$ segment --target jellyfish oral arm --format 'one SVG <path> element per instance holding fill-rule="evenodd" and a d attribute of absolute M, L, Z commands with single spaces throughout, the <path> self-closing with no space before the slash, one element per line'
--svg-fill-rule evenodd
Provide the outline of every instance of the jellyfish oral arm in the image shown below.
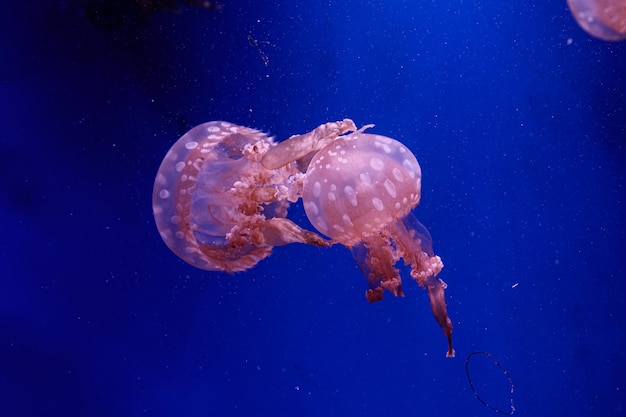
<path fill-rule="evenodd" d="M 355 262 L 366 279 L 369 287 L 366 293 L 366 299 L 371 303 L 381 301 L 385 290 L 389 291 L 395 296 L 404 296 L 402 289 L 402 280 L 398 269 L 394 267 L 398 259 L 392 242 L 390 236 L 382 236 L 382 233 L 379 239 L 366 239 L 361 243 L 350 248 Z"/>
<path fill-rule="evenodd" d="M 443 280 L 436 278 L 443 268 L 443 264 L 440 257 L 435 255 L 432 250 L 432 241 L 429 231 L 417 219 L 413 214 L 409 213 L 403 220 L 395 225 L 395 233 L 398 237 L 397 242 L 398 248 L 408 260 L 411 266 L 411 277 L 422 287 L 426 289 L 429 298 L 431 310 L 435 318 L 447 337 L 448 345 L 447 357 L 454 357 L 455 353 L 452 344 L 452 337 L 453 325 L 448 315 L 445 297 L 445 290 L 447 286 Z"/>
<path fill-rule="evenodd" d="M 341 121 L 325 123 L 310 132 L 304 134 L 292 136 L 271 149 L 264 155 L 261 162 L 266 169 L 276 169 L 291 162 L 300 160 L 310 154 L 318 151 L 334 141 L 338 136 L 348 132 L 357 131 L 356 126 L 351 119 L 345 119 Z"/>
<path fill-rule="evenodd" d="M 265 221 L 263 234 L 265 243 L 274 246 L 281 246 L 293 243 L 302 243 L 322 247 L 326 247 L 331 246 L 331 242 L 325 239 L 313 232 L 303 229 L 289 219 L 283 218 L 272 218 Z"/>
<path fill-rule="evenodd" d="M 448 340 L 448 351 L 446 355 L 448 357 L 455 357 L 455 352 L 452 343 L 452 334 L 453 328 L 452 323 L 448 315 L 445 299 L 445 290 L 447 286 L 443 280 L 437 278 L 433 275 L 427 278 L 425 285 L 428 293 L 431 309 L 437 322 L 443 330 Z"/>

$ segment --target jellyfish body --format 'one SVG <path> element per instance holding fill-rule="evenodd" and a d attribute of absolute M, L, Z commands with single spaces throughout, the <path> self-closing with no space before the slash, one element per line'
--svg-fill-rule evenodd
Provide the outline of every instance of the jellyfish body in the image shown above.
<path fill-rule="evenodd" d="M 163 160 L 156 176 L 153 192 L 153 211 L 158 230 L 166 245 L 184 261 L 200 269 L 233 272 L 248 269 L 270 255 L 273 247 L 295 242 L 324 246 L 330 245 L 317 234 L 302 229 L 286 217 L 289 203 L 298 200 L 303 174 L 294 160 L 275 169 L 267 169 L 260 161 L 274 143 L 272 138 L 259 131 L 222 121 L 213 121 L 196 126 L 180 138 L 170 149 Z"/>
<path fill-rule="evenodd" d="M 444 291 L 447 285 L 436 277 L 443 266 L 440 258 L 433 253 L 430 234 L 410 212 L 421 200 L 421 169 L 415 157 L 402 143 L 384 136 L 362 133 L 370 124 L 358 130 L 351 119 L 323 124 L 310 132 L 294 136 L 278 144 L 262 132 L 223 121 L 208 122 L 191 129 L 172 146 L 160 165 L 153 188 L 153 213 L 161 238 L 174 253 L 189 264 L 204 270 L 232 272 L 247 270 L 272 253 L 272 247 L 296 242 L 319 246 L 340 243 L 350 249 L 369 286 L 365 296 L 371 302 L 381 300 L 385 289 L 395 295 L 403 295 L 400 271 L 394 266 L 402 259 L 411 269 L 411 277 L 428 292 L 432 312 L 448 339 L 448 356 L 454 356 L 452 345 L 452 323 L 448 316 Z M 306 214 L 318 231 L 333 239 L 328 241 L 312 231 L 308 231 L 286 218 L 290 202 L 295 202 L 302 197 Z"/>
<path fill-rule="evenodd" d="M 401 259 L 411 267 L 411 277 L 428 292 L 432 312 L 448 339 L 448 356 L 454 356 L 452 345 L 452 324 L 447 314 L 444 292 L 446 285 L 436 277 L 443 266 L 441 259 L 433 254 L 431 238 L 426 228 L 420 224 L 410 211 L 420 203 L 421 191 L 421 169 L 415 157 L 402 143 L 384 136 L 363 133 L 359 131 L 338 139 L 315 154 L 309 166 L 304 180 L 303 191 L 304 207 L 308 218 L 318 231 L 350 249 L 357 264 L 367 280 L 369 288 L 365 295 L 370 302 L 381 300 L 386 289 L 395 295 L 403 295 L 401 276 L 395 265 Z"/>
<path fill-rule="evenodd" d="M 622 0 L 567 0 L 568 5 L 572 14 L 580 27 L 593 36 L 599 39 L 609 41 L 620 41 L 626 39 L 626 1 Z"/>

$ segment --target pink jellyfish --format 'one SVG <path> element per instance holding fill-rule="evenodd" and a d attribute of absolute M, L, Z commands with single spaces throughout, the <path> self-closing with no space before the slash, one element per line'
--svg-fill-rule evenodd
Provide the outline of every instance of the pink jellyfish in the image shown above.
<path fill-rule="evenodd" d="M 274 142 L 265 133 L 226 122 L 216 121 L 196 126 L 180 138 L 169 150 L 160 167 L 155 181 L 153 195 L 153 212 L 158 229 L 164 241 L 173 252 L 186 262 L 201 269 L 234 272 L 248 269 L 271 254 L 272 247 L 294 242 L 301 242 L 322 246 L 329 245 L 315 233 L 304 230 L 286 218 L 289 201 L 295 201 L 300 197 L 292 192 L 292 182 L 301 181 L 298 177 L 300 172 L 293 162 L 274 170 L 265 169 L 259 160 Z"/>
<path fill-rule="evenodd" d="M 399 270 L 394 266 L 402 258 L 411 268 L 411 277 L 428 292 L 432 312 L 448 339 L 447 357 L 454 357 L 452 342 L 452 322 L 448 316 L 444 292 L 446 284 L 437 277 L 443 266 L 440 257 L 433 254 L 431 235 L 410 211 L 420 203 L 421 189 L 421 169 L 414 155 L 402 143 L 384 136 L 362 133 L 369 125 L 347 135 L 333 137 L 333 141 L 328 141 L 328 135 L 311 133 L 293 137 L 279 144 L 264 156 L 264 162 L 279 155 L 286 161 L 293 157 L 301 158 L 309 163 L 304 180 L 302 196 L 307 217 L 318 231 L 350 249 L 357 264 L 368 282 L 369 288 L 365 294 L 369 302 L 382 300 L 384 289 L 395 295 L 403 295 Z"/>
<path fill-rule="evenodd" d="M 593 36 L 599 39 L 609 41 L 620 41 L 626 39 L 626 1 L 622 0 L 567 0 L 568 5 L 573 16 L 580 27 Z"/>
<path fill-rule="evenodd" d="M 302 229 L 286 217 L 289 204 L 300 198 L 304 174 L 297 156 L 290 154 L 287 162 L 278 154 L 268 158 L 270 169 L 260 161 L 275 144 L 272 138 L 262 132 L 223 121 L 214 121 L 195 126 L 170 147 L 159 168 L 153 188 L 153 211 L 156 224 L 163 240 L 176 255 L 191 265 L 204 270 L 234 272 L 246 270 L 271 254 L 272 247 L 297 242 L 320 246 L 330 246 L 329 242 L 313 232 Z M 355 128 L 350 120 L 323 125 L 308 135 L 321 144 L 332 142 L 338 135 Z"/>
<path fill-rule="evenodd" d="M 183 260 L 200 269 L 234 272 L 250 268 L 269 255 L 273 247 L 297 242 L 320 246 L 341 243 L 352 251 L 355 260 L 368 282 L 367 299 L 371 302 L 382 300 L 384 289 L 395 295 L 402 295 L 401 279 L 396 263 L 402 258 L 411 268 L 411 277 L 427 290 L 434 316 L 448 338 L 448 356 L 455 356 L 452 344 L 452 324 L 447 313 L 444 292 L 446 284 L 436 277 L 443 266 L 441 259 L 433 254 L 431 236 L 410 211 L 419 204 L 421 193 L 421 169 L 414 155 L 400 142 L 383 136 L 363 133 L 371 124 L 358 130 L 351 119 L 323 124 L 309 133 L 294 136 L 276 145 L 272 139 L 262 132 L 225 122 L 209 122 L 191 129 L 174 144 L 165 157 L 158 171 L 153 190 L 153 213 L 161 236 L 170 249 Z M 306 214 L 317 230 L 331 238 L 330 242 L 313 232 L 303 229 L 286 217 L 289 204 L 303 198 Z"/>

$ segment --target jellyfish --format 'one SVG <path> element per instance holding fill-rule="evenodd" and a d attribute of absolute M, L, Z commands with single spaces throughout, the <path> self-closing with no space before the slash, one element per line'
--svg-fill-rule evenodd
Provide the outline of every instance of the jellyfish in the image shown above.
<path fill-rule="evenodd" d="M 455 356 L 452 344 L 452 325 L 445 302 L 446 284 L 437 277 L 443 266 L 441 259 L 433 253 L 430 233 L 411 213 L 421 199 L 421 169 L 415 157 L 402 143 L 384 136 L 363 133 L 371 124 L 358 129 L 351 119 L 323 124 L 307 133 L 293 136 L 279 143 L 260 131 L 221 121 L 208 122 L 195 127 L 180 138 L 165 155 L 156 177 L 153 192 L 153 214 L 162 239 L 175 254 L 188 263 L 203 270 L 233 272 L 249 269 L 271 254 L 272 247 L 300 243 L 324 247 L 339 243 L 350 249 L 354 259 L 368 283 L 367 300 L 373 302 L 381 300 L 385 290 L 397 296 L 403 296 L 401 276 L 396 264 L 402 259 L 411 268 L 410 276 L 427 291 L 432 312 L 448 339 L 447 357 Z M 306 230 L 287 218 L 288 205 L 302 198 L 306 214 L 314 227 L 330 241 L 312 231 Z"/>
<path fill-rule="evenodd" d="M 157 227 L 163 240 L 173 253 L 188 263 L 203 270 L 233 272 L 247 270 L 271 254 L 273 247 L 298 242 L 323 247 L 331 244 L 317 234 L 303 229 L 286 217 L 289 204 L 299 199 L 304 174 L 294 160 L 272 169 L 265 168 L 260 160 L 275 142 L 263 132 L 222 121 L 212 121 L 195 127 L 183 135 L 168 151 L 158 170 L 153 189 L 153 213 Z"/>
<path fill-rule="evenodd" d="M 602 40 L 611 41 L 620 41 L 626 39 L 626 2 L 623 0 L 567 0 L 568 5 L 572 14 L 580 27 L 593 36 Z"/>
<path fill-rule="evenodd" d="M 307 170 L 303 186 L 303 199 L 305 211 L 312 224 L 318 231 L 350 249 L 355 261 L 368 283 L 366 297 L 369 302 L 381 301 L 385 290 L 397 296 L 403 296 L 401 274 L 395 265 L 402 259 L 410 268 L 410 275 L 418 284 L 427 290 L 432 312 L 448 339 L 447 357 L 455 356 L 452 344 L 452 324 L 447 312 L 444 293 L 447 285 L 437 277 L 443 266 L 441 259 L 433 253 L 431 235 L 411 212 L 419 204 L 421 195 L 421 170 L 417 160 L 408 148 L 396 140 L 380 135 L 363 133 L 362 129 L 351 134 L 340 137 L 315 154 Z"/>

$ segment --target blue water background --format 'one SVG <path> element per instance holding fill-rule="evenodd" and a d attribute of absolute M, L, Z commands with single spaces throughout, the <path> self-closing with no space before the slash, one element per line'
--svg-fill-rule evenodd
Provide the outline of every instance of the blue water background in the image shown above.
<path fill-rule="evenodd" d="M 626 283 L 626 44 L 593 40 L 575 24 L 563 1 L 527 2 L 360 1 L 225 1 L 221 12 L 183 7 L 180 13 L 158 12 L 142 25 L 105 31 L 87 20 L 78 1 L 7 2 L 0 16 L 0 101 L 2 128 L 0 142 L 0 416 L 494 416 L 474 397 L 465 375 L 465 357 L 473 351 L 490 351 L 514 378 L 516 416 L 626 416 Z M 430 312 L 426 293 L 406 277 L 404 299 L 391 297 L 371 306 L 364 298 L 365 283 L 346 248 L 319 249 L 296 244 L 280 248 L 254 269 L 233 275 L 196 270 L 175 257 L 160 239 L 152 218 L 151 195 L 155 173 L 168 147 L 190 128 L 205 121 L 224 120 L 268 131 L 280 140 L 344 117 L 377 125 L 372 131 L 403 141 L 417 156 L 423 171 L 422 203 L 414 212 L 432 234 L 435 252 L 443 258 L 449 312 L 454 324 L 455 359 L 445 359 L 446 339 Z M 486 356 L 472 358 L 472 375 L 485 400 L 503 409 L 509 408 L 510 382 Z M 248 34 L 262 41 L 268 67 L 247 40 Z M 302 207 L 295 205 L 289 217 L 306 225 Z"/>

